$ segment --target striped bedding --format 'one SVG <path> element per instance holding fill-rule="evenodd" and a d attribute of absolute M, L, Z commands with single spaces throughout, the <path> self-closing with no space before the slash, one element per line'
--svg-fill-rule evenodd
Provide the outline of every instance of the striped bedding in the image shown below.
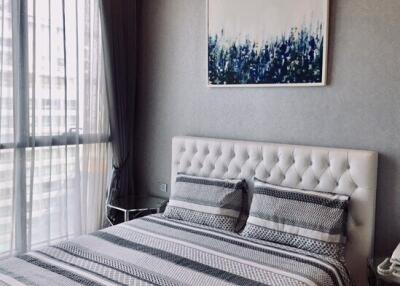
<path fill-rule="evenodd" d="M 247 204 L 247 185 L 245 180 L 233 179 L 234 180 L 224 179 L 208 178 L 188 175 L 184 174 L 177 174 L 175 187 L 172 191 L 169 201 L 164 213 L 164 217 L 186 221 L 209 226 L 234 232 L 242 212 L 243 200 L 245 199 Z"/>
<path fill-rule="evenodd" d="M 346 239 L 346 226 L 349 200 L 349 196 L 336 194 L 302 190 L 272 185 L 255 178 L 254 193 L 249 216 L 244 230 L 241 235 L 251 238 L 260 239 L 288 245 L 323 255 L 327 255 L 337 258 L 343 257 Z"/>
<path fill-rule="evenodd" d="M 285 285 L 350 285 L 348 274 L 343 264 L 335 259 L 277 244 L 245 238 L 233 233 L 214 229 L 207 226 L 199 226 L 192 223 L 168 219 L 158 215 L 152 215 L 112 227 L 69 241 L 45 248 L 16 257 L 0 261 L 0 285 L 149 285 Z"/>

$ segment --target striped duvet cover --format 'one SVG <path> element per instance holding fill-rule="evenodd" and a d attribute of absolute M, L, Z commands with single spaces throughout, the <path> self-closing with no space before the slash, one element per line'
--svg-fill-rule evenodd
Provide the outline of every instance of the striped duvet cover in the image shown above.
<path fill-rule="evenodd" d="M 252 240 L 227 232 L 183 222 L 166 219 L 159 215 L 153 215 L 108 228 L 97 232 L 20 256 L 0 261 L 0 285 L 203 285 L 350 285 L 349 278 L 346 270 L 342 263 L 334 259 L 314 254 L 277 244 Z"/>

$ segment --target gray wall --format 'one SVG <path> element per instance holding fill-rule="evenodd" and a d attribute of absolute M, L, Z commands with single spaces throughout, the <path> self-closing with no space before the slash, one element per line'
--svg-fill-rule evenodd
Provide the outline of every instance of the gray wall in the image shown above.
<path fill-rule="evenodd" d="M 331 0 L 329 85 L 325 87 L 303 88 L 206 88 L 206 0 L 140 0 L 139 19 L 139 85 L 136 115 L 136 191 L 164 196 L 158 189 L 158 182 L 169 182 L 170 174 L 171 138 L 175 135 L 191 135 L 325 146 L 376 150 L 380 152 L 379 167 L 379 185 L 377 203 L 376 238 L 376 253 L 389 255 L 400 240 L 400 37 L 400 0 Z"/>

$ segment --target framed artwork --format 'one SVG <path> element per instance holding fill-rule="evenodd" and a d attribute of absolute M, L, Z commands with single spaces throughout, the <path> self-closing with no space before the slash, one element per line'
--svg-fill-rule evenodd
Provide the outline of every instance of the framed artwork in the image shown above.
<path fill-rule="evenodd" d="M 256 86 L 321 86 L 326 85 L 327 69 L 329 0 L 208 0 L 207 10 L 208 74 L 208 85 L 213 87 Z"/>

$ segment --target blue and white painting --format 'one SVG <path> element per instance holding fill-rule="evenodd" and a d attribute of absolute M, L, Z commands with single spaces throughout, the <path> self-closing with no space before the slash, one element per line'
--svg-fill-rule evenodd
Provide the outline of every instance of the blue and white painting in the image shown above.
<path fill-rule="evenodd" d="M 208 81 L 210 86 L 269 85 L 273 86 L 300 85 L 325 85 L 326 77 L 327 33 L 329 0 L 208 0 Z"/>

